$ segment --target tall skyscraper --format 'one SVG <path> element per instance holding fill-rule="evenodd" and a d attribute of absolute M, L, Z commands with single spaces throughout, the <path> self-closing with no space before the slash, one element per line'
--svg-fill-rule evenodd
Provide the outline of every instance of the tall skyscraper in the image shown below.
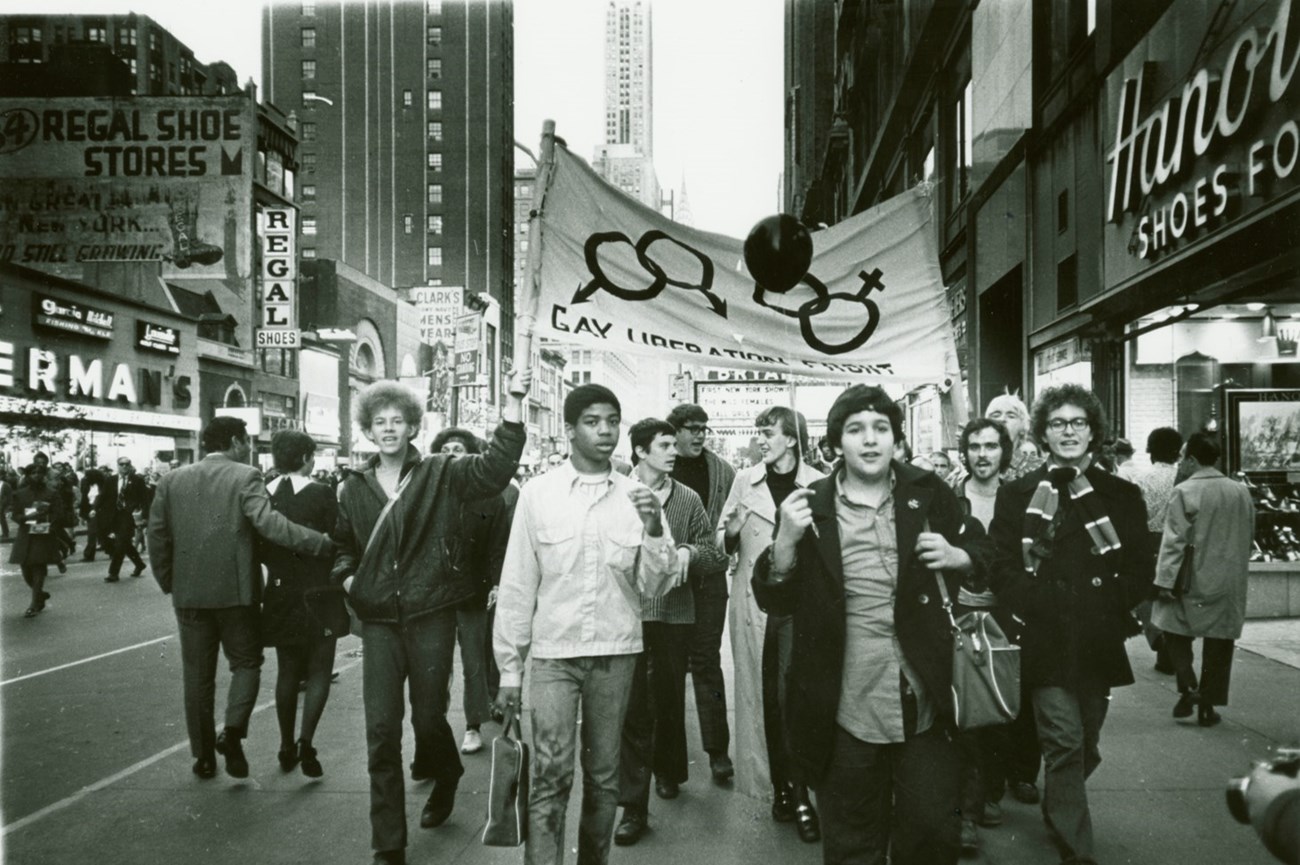
<path fill-rule="evenodd" d="M 603 178 L 646 205 L 658 208 L 660 191 L 653 163 L 653 85 L 651 3 L 647 0 L 611 0 L 606 11 L 605 47 L 605 143 L 596 148 L 592 164 Z"/>
<path fill-rule="evenodd" d="M 301 173 L 298 182 L 303 256 L 336 259 L 395 289 L 432 285 L 464 286 L 468 295 L 486 291 L 502 305 L 502 321 L 513 322 L 513 6 L 508 0 L 349 0 L 345 2 L 268 3 L 263 12 L 263 76 L 266 99 L 299 116 Z M 502 328 L 501 354 L 512 352 L 513 326 Z"/>

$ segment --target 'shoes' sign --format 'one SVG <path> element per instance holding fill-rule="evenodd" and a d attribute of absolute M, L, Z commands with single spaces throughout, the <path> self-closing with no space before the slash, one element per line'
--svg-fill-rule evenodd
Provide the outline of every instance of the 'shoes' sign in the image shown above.
<path fill-rule="evenodd" d="M 293 208 L 265 208 L 260 215 L 260 231 L 262 247 L 261 302 L 260 325 L 256 334 L 256 346 L 260 348 L 299 348 L 300 334 L 296 326 L 294 295 L 296 279 L 295 224 Z"/>

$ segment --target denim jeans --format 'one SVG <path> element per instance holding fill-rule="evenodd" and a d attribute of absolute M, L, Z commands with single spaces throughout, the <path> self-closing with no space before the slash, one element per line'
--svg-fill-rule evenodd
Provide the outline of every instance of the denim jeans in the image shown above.
<path fill-rule="evenodd" d="M 728 599 L 726 573 L 706 574 L 694 586 L 695 617 L 689 655 L 689 669 L 692 680 L 700 726 L 703 749 L 711 756 L 725 756 L 729 750 L 730 734 L 727 718 L 725 686 L 721 666 L 721 643 L 727 616 Z"/>
<path fill-rule="evenodd" d="M 370 813 L 373 849 L 384 851 L 405 849 L 407 841 L 404 768 L 401 751 L 404 704 L 403 684 L 408 682 L 417 749 L 430 764 L 437 784 L 455 784 L 464 772 L 457 745 L 446 717 L 456 637 L 456 612 L 450 608 L 398 624 L 362 623 L 363 688 L 370 783 Z"/>
<path fill-rule="evenodd" d="M 577 865 L 605 865 L 608 860 L 619 795 L 620 744 L 637 654 L 565 659 L 533 659 L 529 695 L 533 744 L 533 763 L 528 817 L 529 833 L 525 849 L 525 865 L 560 865 L 564 860 L 566 811 L 573 781 L 575 749 L 581 711 L 583 797 L 578 845 Z"/>
<path fill-rule="evenodd" d="M 176 608 L 183 669 L 184 708 L 192 755 L 197 758 L 212 755 L 215 742 L 214 716 L 215 706 L 215 687 L 218 647 L 224 652 L 232 674 L 227 700 L 225 726 L 242 737 L 247 735 L 248 724 L 258 695 L 263 654 L 260 642 L 258 608 L 251 606 L 237 606 L 225 608 Z"/>
<path fill-rule="evenodd" d="M 688 779 L 688 760 L 685 724 L 685 682 L 691 625 L 644 622 L 643 627 L 645 650 L 637 659 L 622 736 L 621 776 L 619 804 L 631 811 L 644 815 L 648 810 L 651 775 L 662 781 L 681 783 Z"/>
<path fill-rule="evenodd" d="M 1098 745 L 1100 732 L 1109 707 L 1109 688 L 1088 688 L 1040 687 L 1033 690 L 1033 705 L 1044 762 L 1044 785 L 1042 810 L 1049 833 L 1063 860 L 1071 858 L 1091 858 L 1094 852 L 1092 826 L 1086 791 L 1086 781 L 1101 761 Z"/>
<path fill-rule="evenodd" d="M 955 744 L 937 726 L 896 744 L 874 744 L 861 741 L 837 725 L 829 769 L 816 788 L 816 803 L 821 814 L 825 865 L 883 865 L 888 860 L 893 865 L 955 865 L 959 855 L 959 802 L 960 766 Z"/>
<path fill-rule="evenodd" d="M 464 692 L 463 705 L 467 727 L 478 727 L 490 717 L 490 702 L 487 663 L 490 650 L 487 634 L 488 611 L 484 608 L 472 609 L 457 609 L 457 631 L 464 682 Z"/>

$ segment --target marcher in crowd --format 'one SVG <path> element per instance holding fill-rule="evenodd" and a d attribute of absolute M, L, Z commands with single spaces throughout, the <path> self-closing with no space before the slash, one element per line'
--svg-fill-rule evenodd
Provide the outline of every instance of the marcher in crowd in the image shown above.
<path fill-rule="evenodd" d="M 13 472 L 6 467 L 0 467 L 0 541 L 8 542 L 11 538 L 8 519 L 17 485 Z"/>
<path fill-rule="evenodd" d="M 1132 463 L 1135 451 L 1133 445 L 1128 439 L 1120 437 L 1116 439 L 1114 447 L 1115 463 L 1115 473 L 1124 479 L 1134 483 L 1137 467 Z"/>
<path fill-rule="evenodd" d="M 933 470 L 937 474 L 942 478 L 947 478 L 953 470 L 953 466 L 952 461 L 947 452 L 942 450 L 937 450 L 929 454 L 928 458 Z"/>
<path fill-rule="evenodd" d="M 204 429 L 200 438 L 206 455 L 200 462 L 168 473 L 159 484 L 149 515 L 149 550 L 154 576 L 163 592 L 172 596 L 178 624 L 183 671 L 185 715 L 196 776 L 207 779 L 215 775 L 215 753 L 223 754 L 227 775 L 246 778 L 250 769 L 242 747 L 258 692 L 263 655 L 259 637 L 259 606 L 262 595 L 262 574 L 256 560 L 255 535 L 310 556 L 327 556 L 333 549 L 328 537 L 292 523 L 273 509 L 259 473 L 246 462 L 252 449 L 244 420 L 217 416 Z M 223 651 L 232 670 L 223 731 L 216 736 L 214 720 L 217 646 Z M 117 515 L 131 515 L 128 507 L 122 506 Z"/>
<path fill-rule="evenodd" d="M 726 567 L 703 574 L 693 583 L 695 614 L 689 663 L 703 747 L 709 757 L 711 773 L 715 783 L 724 784 L 734 777 L 734 765 L 729 755 L 730 740 L 724 679 L 721 667 L 721 646 L 728 605 Z M 711 526 L 718 525 L 724 501 L 735 479 L 735 471 L 725 460 L 706 448 L 709 415 L 700 405 L 685 403 L 674 407 L 666 419 L 677 431 L 677 457 L 672 478 L 694 491 L 701 499 Z"/>
<path fill-rule="evenodd" d="M 12 515 L 17 528 L 17 537 L 11 550 L 10 563 L 19 565 L 24 579 L 31 591 L 31 602 L 23 615 L 32 619 L 44 610 L 50 595 L 44 588 L 49 564 L 60 564 L 62 556 L 54 529 L 64 518 L 64 499 L 61 493 L 47 485 L 48 467 L 34 462 L 25 469 L 23 486 L 13 495 Z"/>
<path fill-rule="evenodd" d="M 422 829 L 440 826 L 450 817 L 463 768 L 454 736 L 446 717 L 457 630 L 456 609 L 476 594 L 477 582 L 470 570 L 465 504 L 499 494 L 510 483 L 525 441 L 521 407 L 532 373 L 522 369 L 514 374 L 501 422 L 484 454 L 456 457 L 440 454 L 423 458 L 411 442 L 419 430 L 424 407 L 409 389 L 393 381 L 375 382 L 356 399 L 356 422 L 379 452 L 347 479 L 340 491 L 339 519 L 335 534 L 340 547 L 332 578 L 346 588 L 353 609 L 362 622 L 363 685 L 370 784 L 370 821 L 375 863 L 404 863 L 407 834 L 402 754 L 403 687 L 409 681 L 417 762 L 412 773 L 435 781 L 419 818 Z"/>
<path fill-rule="evenodd" d="M 678 557 L 657 496 L 644 485 L 613 470 L 610 459 L 619 437 L 621 407 L 615 394 L 599 383 L 576 386 L 564 401 L 564 423 L 571 450 L 570 461 L 531 481 L 521 492 L 501 580 L 493 644 L 502 676 L 498 704 L 507 715 L 518 712 L 525 659 L 532 654 L 530 696 L 533 757 L 525 861 L 529 865 L 557 865 L 565 859 L 565 816 L 573 780 L 576 741 L 580 731 L 583 790 L 577 861 L 583 865 L 607 863 L 619 796 L 620 747 L 634 669 L 643 647 L 640 600 L 664 594 L 678 575 Z"/>
<path fill-rule="evenodd" d="M 77 523 L 78 508 L 80 493 L 77 477 L 71 465 L 66 462 L 57 462 L 50 467 L 47 477 L 47 485 L 53 490 L 58 493 L 62 500 L 62 520 L 52 528 L 58 542 L 60 557 L 57 566 L 59 573 L 63 574 L 67 573 L 66 560 L 75 550 L 76 546 L 72 535 Z"/>
<path fill-rule="evenodd" d="M 980 840 L 976 826 L 993 827 L 1003 824 L 1001 801 L 1008 786 L 1019 801 L 1034 803 L 1040 801 L 1035 782 L 1042 761 L 1028 692 L 1022 689 L 1021 704 L 1024 708 L 1012 723 L 963 732 L 957 737 L 963 763 L 961 848 L 971 855 L 979 850 Z M 993 519 L 997 492 L 1002 484 L 1001 473 L 1009 467 L 1015 448 L 1004 424 L 987 418 L 976 418 L 966 425 L 959 438 L 959 455 L 966 478 L 953 487 L 966 514 L 987 531 Z M 963 586 L 957 599 L 958 610 L 989 609 L 1002 630 L 1012 641 L 1020 643 L 1021 623 L 1002 606 L 990 590 L 976 591 Z"/>
<path fill-rule="evenodd" d="M 794 624 L 790 615 L 767 615 L 757 605 L 751 585 L 754 566 L 762 552 L 771 544 L 778 506 L 795 490 L 805 488 L 824 475 L 798 458 L 807 445 L 806 422 L 801 414 L 778 405 L 761 412 L 755 419 L 762 461 L 738 474 L 726 501 L 718 531 L 726 552 L 738 556 L 733 576 L 730 627 L 734 665 L 738 791 L 756 798 L 772 798 L 771 816 L 778 822 L 794 822 L 801 838 L 811 843 L 820 837 L 819 820 L 804 783 L 796 783 L 787 748 L 787 736 L 783 711 Z"/>
<path fill-rule="evenodd" d="M 990 553 L 987 541 L 964 528 L 960 504 L 941 478 L 891 458 L 902 435 L 902 410 L 883 388 L 855 385 L 842 392 L 830 409 L 826 433 L 844 462 L 834 475 L 788 494 L 779 511 L 776 538 L 756 564 L 753 584 L 758 604 L 770 613 L 793 614 L 794 628 L 786 718 L 794 771 L 817 791 L 826 863 L 883 863 L 887 856 L 894 865 L 950 865 L 958 859 L 960 763 L 952 737 L 955 719 L 951 693 L 950 627 L 939 597 L 937 580 L 943 580 L 950 597 L 958 594 L 960 573 L 975 581 L 984 575 Z"/>
<path fill-rule="evenodd" d="M 1152 464 L 1136 471 L 1132 480 L 1141 490 L 1148 515 L 1148 554 L 1154 562 L 1159 553 L 1169 503 L 1173 494 L 1183 442 L 1181 434 L 1175 429 L 1168 427 L 1154 429 L 1148 436 L 1147 450 Z M 1173 674 L 1174 670 L 1162 632 L 1152 622 L 1153 597 L 1142 598 L 1134 612 L 1143 624 L 1144 633 L 1149 645 L 1156 653 L 1155 669 L 1158 673 Z"/>
<path fill-rule="evenodd" d="M 644 650 L 636 662 L 622 737 L 619 803 L 625 811 L 613 837 L 620 846 L 635 844 L 647 830 L 652 773 L 658 797 L 665 800 L 677 798 L 680 784 L 689 779 L 685 711 L 685 684 L 694 612 L 694 598 L 690 583 L 704 573 L 727 568 L 727 558 L 720 548 L 698 495 L 670 477 L 677 457 L 675 428 L 664 420 L 648 417 L 631 426 L 630 434 L 634 477 L 655 493 L 662 506 L 665 520 L 676 543 L 677 573 L 671 589 L 662 597 L 645 597 L 640 600 Z"/>
<path fill-rule="evenodd" d="M 1245 485 L 1224 476 L 1216 467 L 1221 451 L 1214 433 L 1198 432 L 1189 437 L 1185 447 L 1185 460 L 1195 468 L 1190 477 L 1174 488 L 1168 506 L 1155 578 L 1159 593 L 1154 605 L 1153 622 L 1164 634 L 1167 650 L 1175 671 L 1180 697 L 1172 713 L 1177 718 L 1188 717 L 1196 707 L 1200 726 L 1216 725 L 1221 718 L 1213 707 L 1227 705 L 1234 647 L 1243 630 L 1255 514 L 1253 502 Z M 1177 596 L 1172 591 L 1179 572 L 1190 555 L 1190 578 L 1184 592 Z M 1202 662 L 1199 682 L 1193 670 L 1192 641 L 1202 637 Z"/>
<path fill-rule="evenodd" d="M 491 623 L 512 520 L 520 489 L 512 481 L 498 495 L 466 504 L 465 527 L 470 537 L 470 569 L 475 585 L 475 592 L 456 608 L 457 632 L 464 683 L 463 707 L 466 723 L 466 730 L 460 749 L 463 754 L 474 754 L 483 749 L 481 726 L 491 715 L 495 695 L 491 687 L 492 648 L 491 643 Z M 431 453 L 458 456 L 481 453 L 479 438 L 467 429 L 452 427 L 440 431 L 430 445 Z"/>
<path fill-rule="evenodd" d="M 135 545 L 136 519 L 138 514 L 151 512 L 145 510 L 150 497 L 144 481 L 135 471 L 131 459 L 121 456 L 117 462 L 118 474 L 110 478 L 104 492 L 98 501 L 103 503 L 99 518 L 106 520 L 108 535 L 112 543 L 109 573 L 104 582 L 119 582 L 121 567 L 124 559 L 129 558 L 134 566 L 132 577 L 142 576 L 146 566 Z"/>
<path fill-rule="evenodd" d="M 86 540 L 82 558 L 83 562 L 93 562 L 100 546 L 111 556 L 111 541 L 105 537 L 107 522 L 100 499 L 105 495 L 111 475 L 111 470 L 106 466 L 88 468 L 82 475 L 80 513 L 86 524 Z"/>
<path fill-rule="evenodd" d="M 1010 465 L 1001 473 L 1003 481 L 1015 480 L 1044 464 L 1038 448 L 1028 434 L 1029 413 L 1023 401 L 1016 395 L 1005 392 L 989 401 L 984 417 L 1001 422 L 1007 429 L 1013 443 L 1013 454 Z M 959 467 L 957 475 L 949 482 L 955 484 L 964 478 L 964 470 Z"/>
<path fill-rule="evenodd" d="M 347 634 L 349 619 L 340 588 L 331 585 L 332 556 L 309 557 L 264 539 L 258 544 L 258 558 L 268 571 L 262 602 L 261 631 L 264 645 L 275 647 L 277 662 L 275 704 L 280 736 L 278 762 L 285 773 L 300 765 L 305 777 L 319 777 L 324 773 L 314 746 L 314 735 L 329 696 L 337 639 Z M 302 431 L 282 430 L 273 435 L 270 449 L 279 477 L 266 488 L 273 508 L 293 523 L 326 535 L 332 532 L 337 522 L 337 501 L 332 489 L 311 479 L 316 442 Z M 295 736 L 299 683 L 304 683 L 301 731 Z"/>
<path fill-rule="evenodd" d="M 1045 767 L 1042 811 L 1050 836 L 1064 862 L 1093 863 L 1094 840 L 1085 782 L 1100 762 L 1099 740 L 1112 688 L 1134 683 L 1123 641 L 1138 631 L 1129 612 L 1151 583 L 1152 565 L 1145 543 L 1146 510 L 1137 487 L 1101 469 L 1093 460 L 1107 429 L 1101 404 L 1090 390 L 1071 384 L 1046 389 L 1036 400 L 1032 416 L 1032 433 L 1049 448 L 1048 464 L 1000 488 L 991 532 L 999 556 L 990 581 L 1000 600 L 1025 622 L 1022 650 L 1022 676 L 1031 693 Z"/>

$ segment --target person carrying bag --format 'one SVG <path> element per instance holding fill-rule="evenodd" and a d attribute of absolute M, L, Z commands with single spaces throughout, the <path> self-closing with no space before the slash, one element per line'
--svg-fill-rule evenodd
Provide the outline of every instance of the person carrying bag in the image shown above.
<path fill-rule="evenodd" d="M 529 746 L 523 742 L 519 718 L 514 709 L 507 713 L 502 734 L 494 739 L 491 746 L 491 769 L 489 781 L 487 818 L 482 835 L 483 845 L 498 847 L 518 847 L 527 839 L 528 816 L 527 807 L 529 792 Z"/>

